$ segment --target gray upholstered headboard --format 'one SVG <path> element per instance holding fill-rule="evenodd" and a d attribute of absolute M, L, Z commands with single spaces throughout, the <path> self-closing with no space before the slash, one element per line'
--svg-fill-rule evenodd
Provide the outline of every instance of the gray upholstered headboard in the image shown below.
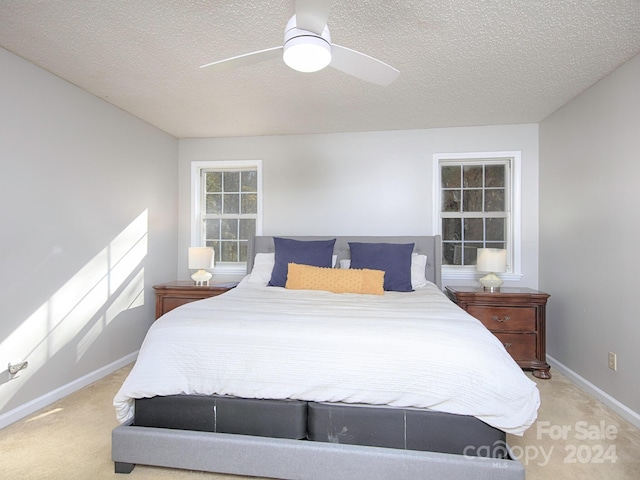
<path fill-rule="evenodd" d="M 441 236 L 435 236 L 286 236 L 281 237 L 299 240 L 324 240 L 336 238 L 334 254 L 338 255 L 338 260 L 350 258 L 349 242 L 386 243 L 415 244 L 414 251 L 416 253 L 427 255 L 427 266 L 425 270 L 425 277 L 442 289 L 441 272 L 441 261 L 442 257 Z M 254 259 L 256 253 L 270 253 L 275 251 L 273 236 L 256 236 L 249 240 L 248 250 L 247 273 L 251 272 Z"/>

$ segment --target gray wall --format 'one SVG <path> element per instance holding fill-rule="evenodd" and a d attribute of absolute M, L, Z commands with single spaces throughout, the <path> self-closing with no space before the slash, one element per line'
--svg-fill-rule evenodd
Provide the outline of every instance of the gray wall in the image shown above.
<path fill-rule="evenodd" d="M 640 265 L 640 215 L 638 210 L 640 203 L 640 57 L 638 55 L 540 123 L 540 287 L 551 294 L 548 310 L 547 351 L 553 358 L 579 376 L 592 392 L 612 397 L 640 423 L 640 384 L 638 373 L 640 362 L 640 311 L 637 304 L 638 290 L 637 270 Z M 608 369 L 607 359 L 609 350 L 618 354 L 618 371 Z"/>
<path fill-rule="evenodd" d="M 263 159 L 264 235 L 429 235 L 433 233 L 433 153 L 522 151 L 522 224 L 523 276 L 518 285 L 537 287 L 538 243 L 538 126 L 534 124 L 355 133 L 180 140 L 180 184 L 179 276 L 188 278 L 186 254 L 190 241 L 190 178 L 191 162 L 213 160 Z"/>
<path fill-rule="evenodd" d="M 177 224 L 177 140 L 95 97 L 0 48 L 0 246 L 0 426 L 46 402 L 60 396 L 119 366 L 123 359 L 139 349 L 143 337 L 154 317 L 153 283 L 176 278 Z M 28 360 L 29 367 L 12 380 L 6 369 L 9 362 Z"/>

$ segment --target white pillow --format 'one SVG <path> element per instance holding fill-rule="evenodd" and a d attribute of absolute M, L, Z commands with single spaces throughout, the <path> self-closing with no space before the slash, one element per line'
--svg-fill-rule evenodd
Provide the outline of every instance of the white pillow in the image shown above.
<path fill-rule="evenodd" d="M 412 289 L 423 288 L 429 284 L 425 277 L 425 272 L 427 261 L 427 256 L 415 253 L 412 254 L 411 273 Z M 346 269 L 350 268 L 350 259 L 342 259 L 339 263 L 341 269 Z"/>
<path fill-rule="evenodd" d="M 269 283 L 275 263 L 275 253 L 257 253 L 254 259 L 254 262 L 252 270 L 246 282 L 250 284 L 257 284 L 266 286 Z M 337 255 L 332 255 L 332 264 L 334 268 L 337 261 Z"/>
<path fill-rule="evenodd" d="M 411 273 L 411 278 L 412 288 L 415 289 L 422 288 L 426 287 L 428 283 L 425 277 L 425 272 L 427 261 L 427 256 L 415 253 L 412 254 Z"/>
<path fill-rule="evenodd" d="M 246 282 L 250 284 L 258 284 L 266 286 L 270 281 L 273 268 L 275 264 L 275 253 L 257 253 L 254 259 L 253 267 L 250 275 Z"/>

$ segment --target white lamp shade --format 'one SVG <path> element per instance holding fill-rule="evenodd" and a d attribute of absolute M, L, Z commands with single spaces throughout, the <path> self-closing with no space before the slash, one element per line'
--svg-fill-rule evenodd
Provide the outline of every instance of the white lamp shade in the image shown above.
<path fill-rule="evenodd" d="M 210 247 L 190 247 L 188 254 L 188 263 L 189 269 L 194 270 L 205 269 L 209 269 L 213 268 L 214 264 L 214 249 Z"/>
<path fill-rule="evenodd" d="M 506 271 L 507 261 L 507 249 L 485 248 L 479 248 L 477 251 L 477 262 L 476 267 L 477 271 L 484 272 L 500 273 Z"/>

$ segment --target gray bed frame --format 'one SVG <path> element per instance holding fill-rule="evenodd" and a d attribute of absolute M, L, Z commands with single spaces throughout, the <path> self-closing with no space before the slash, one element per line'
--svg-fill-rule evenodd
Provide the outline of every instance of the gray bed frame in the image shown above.
<path fill-rule="evenodd" d="M 470 479 L 491 480 L 521 480 L 525 478 L 524 466 L 516 459 L 500 459 L 357 445 L 339 444 L 233 434 L 141 427 L 125 424 L 115 428 L 112 433 L 112 455 L 116 473 L 129 473 L 138 464 L 239 475 L 265 477 L 289 480 L 318 480 L 337 479 L 360 480 L 436 480 Z M 340 259 L 349 258 L 348 242 L 416 243 L 414 251 L 428 256 L 426 278 L 442 288 L 441 275 L 441 240 L 439 236 L 353 237 L 318 236 L 310 237 L 285 236 L 300 240 L 315 240 L 337 238 L 334 253 Z M 247 271 L 251 271 L 255 254 L 274 252 L 273 237 L 257 236 L 249 243 Z"/>

